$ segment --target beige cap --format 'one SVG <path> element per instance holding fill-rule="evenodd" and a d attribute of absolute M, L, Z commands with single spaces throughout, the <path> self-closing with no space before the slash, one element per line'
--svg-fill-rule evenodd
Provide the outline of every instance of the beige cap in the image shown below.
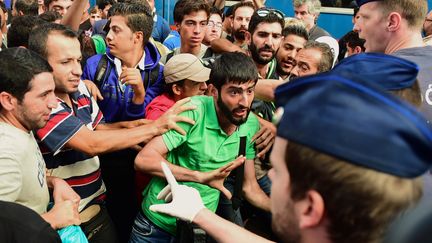
<path fill-rule="evenodd" d="M 181 80 L 186 79 L 197 82 L 203 82 L 208 81 L 211 69 L 204 67 L 199 58 L 191 54 L 187 53 L 183 53 L 181 54 L 175 55 L 171 58 L 168 61 L 165 65 L 164 70 L 165 83 L 173 83 Z"/>

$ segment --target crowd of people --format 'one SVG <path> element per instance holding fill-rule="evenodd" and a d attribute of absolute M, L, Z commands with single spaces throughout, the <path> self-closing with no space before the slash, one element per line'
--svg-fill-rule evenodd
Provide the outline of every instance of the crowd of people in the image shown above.
<path fill-rule="evenodd" d="M 383 242 L 394 221 L 419 204 L 432 200 L 432 178 L 429 171 L 432 163 L 432 77 L 431 17 L 426 0 L 368 0 L 344 1 L 293 0 L 294 17 L 285 16 L 284 11 L 266 6 L 263 0 L 243 0 L 231 6 L 225 6 L 225 0 L 177 0 L 173 10 L 174 26 L 157 13 L 154 0 L 100 0 L 91 8 L 88 0 L 13 0 L 10 9 L 0 0 L 0 209 L 0 242 L 61 242 L 56 230 L 77 224 L 89 242 L 362 242 Z M 337 40 L 317 24 L 322 3 L 354 7 L 353 30 Z"/>

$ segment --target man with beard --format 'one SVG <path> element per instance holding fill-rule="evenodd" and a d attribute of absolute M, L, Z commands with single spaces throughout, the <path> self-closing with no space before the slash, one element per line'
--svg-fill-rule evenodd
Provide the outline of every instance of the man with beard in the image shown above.
<path fill-rule="evenodd" d="M 302 243 L 382 242 L 387 227 L 403 211 L 417 203 L 422 194 L 421 175 L 429 170 L 431 162 L 432 134 L 426 120 L 413 108 L 385 91 L 373 82 L 358 82 L 350 78 L 329 73 L 316 76 L 303 78 L 285 85 L 276 91 L 277 103 L 284 106 L 283 115 L 278 128 L 278 134 L 271 157 L 273 168 L 270 172 L 272 183 L 271 205 L 273 230 L 279 237 L 279 242 Z M 159 194 L 169 204 L 151 205 L 150 210 L 166 214 L 195 223 L 220 242 L 270 242 L 220 218 L 205 208 L 196 190 L 184 185 L 178 185 L 166 166 L 162 165 L 170 186 Z M 359 127 L 363 127 L 366 122 L 368 127 L 359 132 Z M 415 67 L 409 76 L 415 75 L 417 71 Z"/>
<path fill-rule="evenodd" d="M 233 13 L 231 26 L 232 28 L 232 33 L 224 39 L 216 39 L 211 42 L 211 46 L 214 51 L 217 52 L 233 51 L 246 50 L 248 49 L 248 44 L 250 40 L 250 34 L 248 33 L 249 23 L 254 12 L 255 11 L 254 6 L 251 2 L 240 2 L 233 6 Z"/>
<path fill-rule="evenodd" d="M 149 210 L 150 205 L 162 202 L 158 196 L 159 192 L 166 184 L 160 165 L 160 161 L 167 161 L 176 179 L 199 190 L 207 207 L 212 211 L 216 211 L 220 191 L 230 198 L 231 194 L 223 185 L 224 180 L 231 170 L 245 161 L 243 191 L 245 196 L 253 205 L 263 208 L 269 208 L 269 199 L 260 188 L 255 178 L 255 172 L 253 162 L 255 155 L 254 145 L 251 141 L 253 135 L 258 131 L 259 125 L 255 116 L 249 112 L 254 95 L 254 89 L 258 77 L 256 68 L 252 60 L 243 53 L 224 53 L 215 62 L 210 75 L 212 86 L 210 92 L 211 96 L 193 96 L 190 102 L 196 106 L 195 110 L 182 113 L 183 116 L 191 118 L 195 121 L 195 125 L 179 124 L 186 131 L 186 135 L 182 135 L 176 132 L 168 132 L 151 140 L 138 155 L 135 161 L 135 165 L 137 169 L 155 176 L 147 187 L 143 194 L 142 211 L 137 215 L 131 237 L 131 242 L 162 242 L 170 242 L 176 234 L 176 218 L 157 214 Z M 244 155 L 237 158 L 241 137 L 246 137 L 246 151 Z M 146 236 L 141 233 L 146 231 Z"/>
<path fill-rule="evenodd" d="M 304 46 L 308 39 L 307 29 L 297 25 L 290 25 L 283 29 L 282 34 L 284 37 L 276 54 L 276 58 L 277 62 L 276 71 L 277 74 L 281 79 L 286 80 L 290 74 L 292 70 L 296 64 L 295 59 L 296 55 Z"/>

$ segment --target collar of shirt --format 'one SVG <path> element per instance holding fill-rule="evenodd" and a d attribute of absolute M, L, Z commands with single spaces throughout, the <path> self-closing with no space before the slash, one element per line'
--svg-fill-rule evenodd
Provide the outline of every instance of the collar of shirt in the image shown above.
<path fill-rule="evenodd" d="M 114 63 L 116 71 L 117 71 L 118 77 L 120 77 L 122 72 L 122 61 L 119 59 L 115 57 L 114 58 Z M 138 63 L 135 67 L 142 71 L 146 70 L 145 69 L 145 49 L 142 57 Z M 122 84 L 119 79 L 118 81 L 120 85 L 120 89 L 121 88 L 123 92 L 126 85 Z"/>

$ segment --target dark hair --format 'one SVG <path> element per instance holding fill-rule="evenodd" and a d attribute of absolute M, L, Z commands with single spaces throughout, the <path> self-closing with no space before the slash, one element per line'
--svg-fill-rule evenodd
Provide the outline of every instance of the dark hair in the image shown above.
<path fill-rule="evenodd" d="M 32 15 L 37 16 L 38 14 L 38 4 L 37 0 L 14 0 L 16 1 L 14 6 L 16 11 L 18 12 L 22 12 L 25 15 Z"/>
<path fill-rule="evenodd" d="M 295 35 L 305 39 L 307 42 L 309 37 L 308 34 L 308 33 L 305 27 L 298 25 L 290 25 L 286 27 L 282 30 L 282 36 L 286 37 L 289 35 Z"/>
<path fill-rule="evenodd" d="M 44 72 L 52 72 L 52 68 L 47 61 L 37 54 L 27 49 L 14 47 L 15 48 L 8 48 L 0 52 L 0 92 L 7 92 L 19 100 L 17 101 L 22 101 L 26 92 L 28 92 L 31 88 L 31 80 L 37 75 Z"/>
<path fill-rule="evenodd" d="M 259 24 L 264 22 L 265 23 L 278 23 L 281 25 L 281 29 L 283 29 L 285 24 L 284 19 L 279 17 L 275 14 L 272 12 L 271 12 L 267 15 L 264 17 L 258 16 L 260 15 L 256 12 L 259 10 L 255 11 L 250 20 L 248 30 L 251 35 L 253 35 L 254 32 Z"/>
<path fill-rule="evenodd" d="M 209 17 L 214 14 L 218 14 L 221 18 L 223 23 L 224 19 L 224 17 L 222 11 L 219 9 L 213 6 L 213 7 L 210 8 Z"/>
<path fill-rule="evenodd" d="M 181 80 L 171 83 L 169 83 L 167 84 L 166 82 L 164 88 L 166 93 L 170 96 L 172 97 L 174 96 L 174 92 L 173 92 L 172 88 L 174 84 L 178 86 L 183 87 L 185 82 L 185 79 Z"/>
<path fill-rule="evenodd" d="M 153 28 L 153 24 L 154 24 L 152 12 L 147 2 L 142 3 L 137 0 L 132 0 L 124 3 L 116 3 L 111 7 L 109 12 L 110 17 L 115 16 L 122 16 L 126 18 L 126 23 L 128 27 L 133 31 L 131 32 L 136 32 L 141 31 L 143 34 L 143 48 L 147 43 L 151 35 Z"/>
<path fill-rule="evenodd" d="M 27 48 L 28 46 L 29 35 L 33 28 L 41 24 L 45 23 L 45 21 L 35 16 L 27 15 L 18 16 L 13 19 L 10 27 L 8 31 L 7 38 L 8 47 L 18 47 L 22 46 Z"/>
<path fill-rule="evenodd" d="M 77 38 L 77 34 L 72 30 L 64 25 L 53 23 L 46 23 L 39 26 L 32 30 L 29 39 L 29 49 L 34 51 L 47 59 L 48 51 L 46 47 L 48 37 L 53 31 L 60 35 L 70 38 Z"/>
<path fill-rule="evenodd" d="M 361 48 L 363 52 L 365 51 L 365 47 L 364 46 L 365 41 L 364 39 L 360 39 L 358 33 L 353 31 L 350 31 L 343 37 L 345 42 L 349 47 L 354 48 L 357 46 L 361 47 Z"/>
<path fill-rule="evenodd" d="M 232 16 L 235 17 L 235 12 L 236 12 L 238 8 L 245 7 L 249 7 L 253 9 L 255 12 L 255 7 L 252 2 L 240 2 L 234 5 L 233 6 L 232 12 Z"/>
<path fill-rule="evenodd" d="M 308 41 L 305 45 L 303 49 L 316 49 L 320 51 L 321 53 L 321 57 L 320 62 L 318 66 L 318 73 L 325 72 L 331 70 L 331 69 L 333 65 L 333 54 L 329 45 L 325 43 L 321 43 L 316 41 Z"/>
<path fill-rule="evenodd" d="M 62 19 L 62 17 L 59 12 L 53 11 L 46 11 L 38 16 L 39 18 L 44 20 L 44 21 L 52 23 L 56 21 L 57 20 Z"/>
<path fill-rule="evenodd" d="M 104 10 L 107 5 L 111 5 L 111 6 L 115 4 L 115 1 L 113 0 L 98 0 L 97 2 L 98 10 L 99 8 L 102 12 Z"/>
<path fill-rule="evenodd" d="M 336 243 L 348 242 L 357 243 L 375 243 L 382 242 L 383 234 L 391 221 L 407 208 L 416 204 L 422 195 L 422 185 L 421 178 L 402 178 L 357 165 L 300 144 L 290 140 L 286 146 L 285 161 L 290 177 L 291 198 L 295 202 L 303 199 L 307 196 L 307 192 L 313 190 L 319 193 L 323 200 L 325 210 L 326 228 L 329 240 Z"/>
<path fill-rule="evenodd" d="M 225 84 L 229 82 L 240 83 L 245 83 L 253 80 L 256 82 L 258 79 L 258 71 L 256 66 L 254 62 L 250 57 L 243 53 L 239 52 L 227 52 L 221 54 L 215 61 L 211 70 L 209 83 L 213 84 L 220 93 L 221 87 Z"/>
<path fill-rule="evenodd" d="M 208 17 L 209 17 L 210 13 L 210 7 L 206 1 L 202 0 L 179 0 L 175 5 L 173 13 L 174 17 L 174 22 L 180 24 L 182 21 L 185 15 L 187 15 L 193 12 L 204 11 L 205 11 Z"/>

